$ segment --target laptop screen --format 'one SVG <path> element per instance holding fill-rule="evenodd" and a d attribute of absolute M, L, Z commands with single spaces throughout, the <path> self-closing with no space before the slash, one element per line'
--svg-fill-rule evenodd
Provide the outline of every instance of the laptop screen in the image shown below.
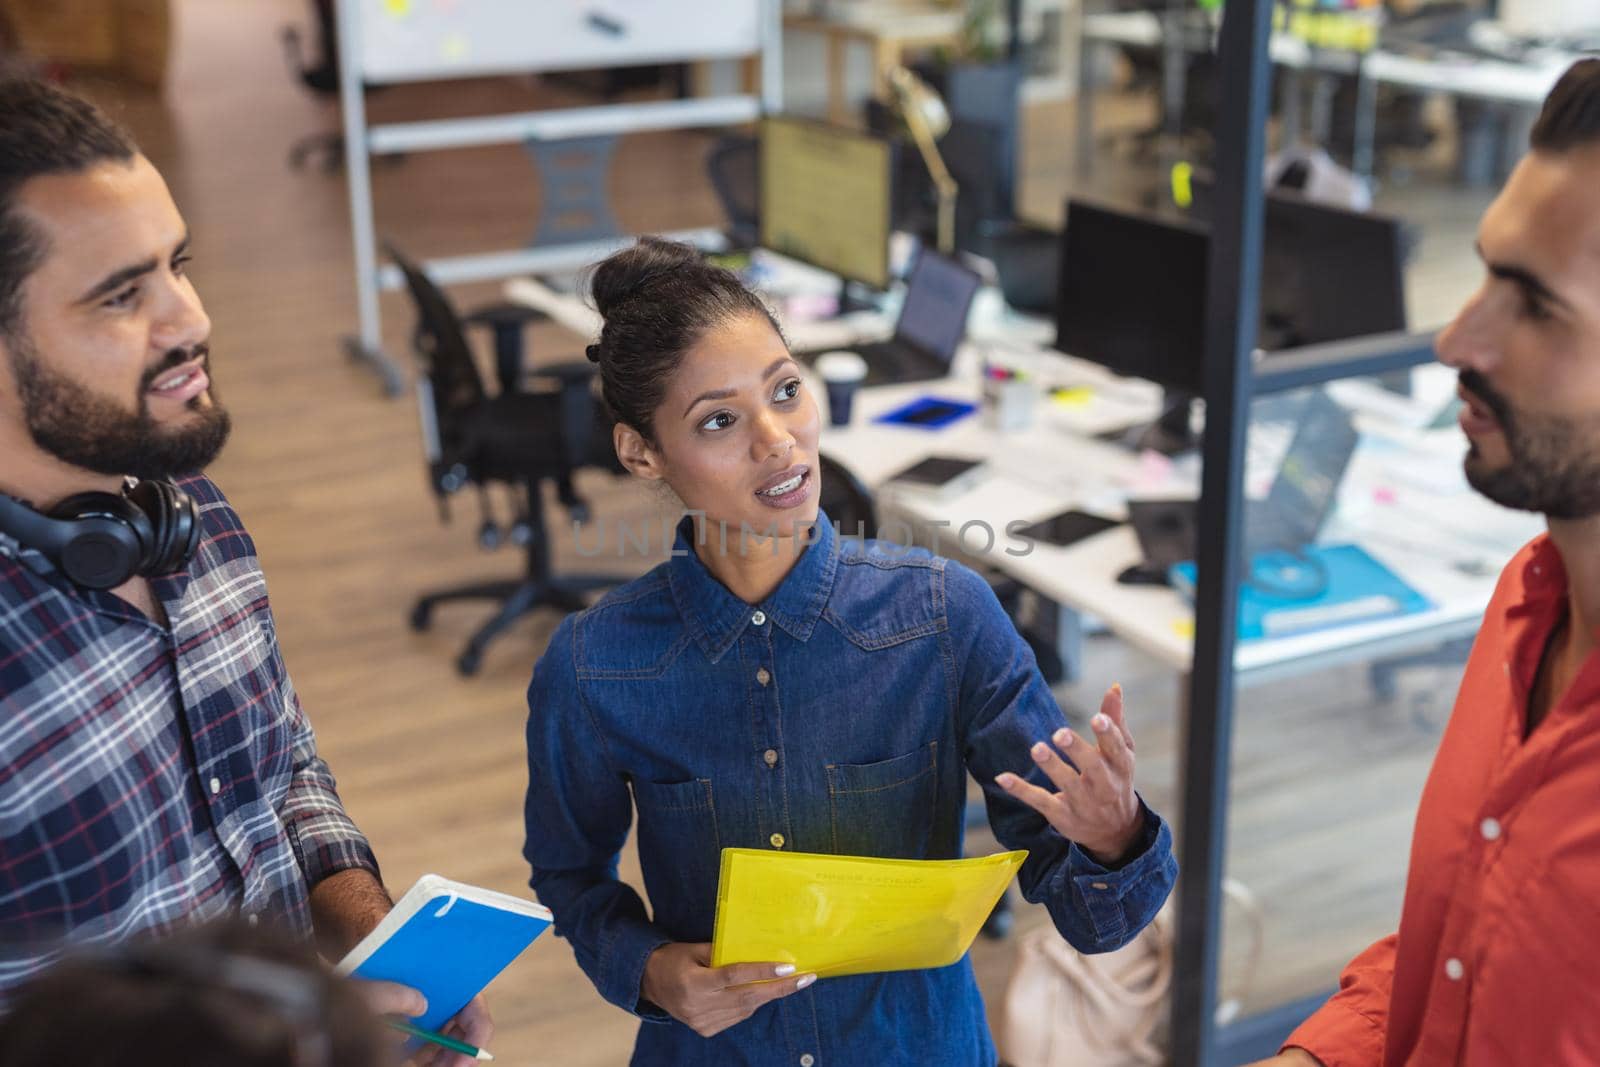
<path fill-rule="evenodd" d="M 924 249 L 919 256 L 909 278 L 906 296 L 895 330 L 895 339 L 908 343 L 948 364 L 964 335 L 969 308 L 981 281 L 977 274 L 951 259 Z"/>
<path fill-rule="evenodd" d="M 1358 442 L 1358 434 L 1347 411 L 1319 388 L 1312 391 L 1299 413 L 1291 442 L 1265 499 L 1248 511 L 1245 543 L 1251 550 L 1282 549 L 1296 550 L 1315 541 L 1336 501 L 1339 487 Z"/>

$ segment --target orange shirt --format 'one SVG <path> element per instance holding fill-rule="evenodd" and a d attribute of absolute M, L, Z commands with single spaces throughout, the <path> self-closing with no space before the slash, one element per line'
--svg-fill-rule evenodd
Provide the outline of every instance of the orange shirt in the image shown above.
<path fill-rule="evenodd" d="M 1388 1067 L 1459 1064 L 1469 1067 L 1547 1067 L 1600 1064 L 1600 654 L 1591 654 L 1531 737 L 1524 741 L 1527 703 L 1546 641 L 1567 603 L 1567 575 L 1558 551 L 1543 535 L 1524 548 L 1504 570 L 1470 656 L 1454 709 L 1420 800 L 1400 928 L 1348 964 L 1335 997 L 1292 1034 L 1286 1045 L 1303 1047 L 1329 1067 Z"/>

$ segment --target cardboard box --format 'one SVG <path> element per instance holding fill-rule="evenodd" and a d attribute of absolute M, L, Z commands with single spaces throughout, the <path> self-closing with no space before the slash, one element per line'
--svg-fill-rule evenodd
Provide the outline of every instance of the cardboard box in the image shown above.
<path fill-rule="evenodd" d="M 38 59 L 114 73 L 146 86 L 159 87 L 165 76 L 170 49 L 171 21 L 169 0 L 0 0 L 0 13 L 15 34 L 19 50 Z"/>

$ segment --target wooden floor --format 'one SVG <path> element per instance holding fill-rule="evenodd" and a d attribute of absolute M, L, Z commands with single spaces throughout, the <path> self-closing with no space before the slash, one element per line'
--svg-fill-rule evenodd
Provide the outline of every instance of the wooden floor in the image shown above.
<path fill-rule="evenodd" d="M 335 108 L 293 85 L 282 63 L 275 31 L 309 7 L 298 0 L 178 0 L 174 74 L 163 99 L 102 85 L 88 88 L 130 124 L 171 184 L 194 234 L 194 276 L 214 323 L 215 381 L 235 416 L 236 434 L 214 472 L 255 535 L 270 583 L 285 656 L 348 806 L 372 840 L 396 892 L 427 870 L 515 893 L 527 888 L 520 852 L 525 684 L 554 620 L 539 616 L 494 645 L 478 678 L 461 680 L 451 666 L 461 643 L 485 613 L 474 605 L 441 610 L 431 633 L 408 630 L 409 605 L 421 590 L 514 573 L 516 557 L 475 548 L 476 505 L 460 498 L 452 525 L 441 525 L 425 485 L 414 402 L 384 399 L 374 376 L 340 356 L 338 340 L 355 326 L 346 192 L 342 178 L 285 167 L 294 138 L 336 125 Z M 1459 672 L 1428 667 L 1407 674 L 1398 701 L 1376 703 L 1361 669 L 1353 668 L 1244 692 L 1237 732 L 1232 868 L 1265 902 L 1266 955 L 1245 996 L 1256 1006 L 1331 986 L 1341 962 L 1395 923 L 1414 802 Z M 421 154 L 376 170 L 379 230 L 419 256 L 513 247 L 529 240 L 538 194 L 536 175 L 520 148 Z M 635 1025 L 594 993 L 563 942 L 547 937 L 492 988 L 499 1063 L 585 1065 L 624 1062 Z M 701 174 L 705 136 L 666 133 L 624 140 L 611 189 L 624 226 L 635 231 L 719 223 L 715 201 Z M 1123 681 L 1142 755 L 1141 784 L 1151 802 L 1172 816 L 1179 754 L 1175 679 L 1106 638 L 1090 640 L 1088 683 L 1059 691 L 1068 708 L 1094 702 L 1104 683 Z M 475 86 L 390 89 L 371 98 L 375 114 L 422 116 L 554 104 L 562 92 L 522 81 Z M 1036 216 L 1056 214 L 1067 188 L 1070 107 L 1030 112 L 1023 203 Z M 1451 217 L 1424 245 L 1442 265 L 1463 260 L 1481 197 L 1413 196 Z M 653 513 L 662 506 L 645 491 L 600 477 L 581 484 L 607 516 Z M 992 1012 L 1009 971 L 1014 943 L 980 943 L 974 954 Z M 1420 289 L 1437 321 L 1469 283 L 1433 275 Z M 573 358 L 583 342 L 547 327 L 534 335 L 535 359 Z M 411 316 L 397 296 L 384 297 L 385 336 L 398 352 Z M 463 302 L 494 294 L 491 286 L 458 293 Z M 1229 936 L 1230 960 L 1241 955 L 1242 938 Z M 1022 927 L 1041 921 L 1026 908 Z"/>

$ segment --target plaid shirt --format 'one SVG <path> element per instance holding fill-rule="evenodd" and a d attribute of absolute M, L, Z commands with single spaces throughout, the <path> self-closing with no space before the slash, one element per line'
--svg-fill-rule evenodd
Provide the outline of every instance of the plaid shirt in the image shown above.
<path fill-rule="evenodd" d="M 150 580 L 171 621 L 165 630 L 115 595 L 73 587 L 43 556 L 0 533 L 0 1003 L 8 990 L 51 961 L 63 942 L 107 942 L 236 913 L 266 916 L 301 937 L 311 934 L 309 889 L 325 876 L 350 867 L 378 871 L 369 846 L 345 812 L 282 662 L 255 546 L 216 485 L 196 475 L 179 483 L 200 505 L 202 537 L 188 570 Z"/>

